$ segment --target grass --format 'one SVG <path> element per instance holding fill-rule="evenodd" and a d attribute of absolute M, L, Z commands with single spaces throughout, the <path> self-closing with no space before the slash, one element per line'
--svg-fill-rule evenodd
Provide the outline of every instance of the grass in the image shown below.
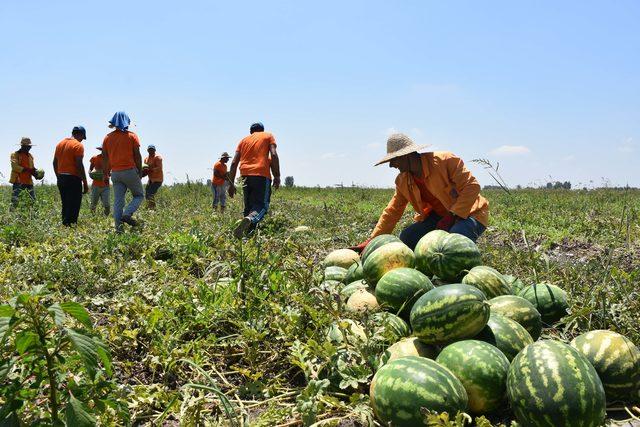
<path fill-rule="evenodd" d="M 0 188 L 0 296 L 3 301 L 36 285 L 46 285 L 54 299 L 78 301 L 87 308 L 114 358 L 115 379 L 119 385 L 117 396 L 129 409 L 95 409 L 103 425 L 184 425 L 249 424 L 258 426 L 355 423 L 365 425 L 373 421 L 366 388 L 373 372 L 375 356 L 385 342 L 371 319 L 362 318 L 371 341 L 366 344 L 347 342 L 340 346 L 326 340 L 326 328 L 343 317 L 342 301 L 322 284 L 320 262 L 327 252 L 365 240 L 391 195 L 392 190 L 295 188 L 279 190 L 272 198 L 272 210 L 255 238 L 241 244 L 230 237 L 241 208 L 237 198 L 231 201 L 226 216 L 211 213 L 211 192 L 203 184 L 189 183 L 161 189 L 157 211 L 140 210 L 144 228 L 119 235 L 112 233 L 112 219 L 90 214 L 85 203 L 78 226 L 67 230 L 59 224 L 59 197 L 54 186 L 37 186 L 37 205 L 9 213 L 10 188 Z M 637 283 L 640 279 L 639 190 L 602 190 L 589 191 L 529 190 L 512 191 L 511 195 L 495 190 L 484 193 L 491 202 L 492 225 L 478 242 L 486 263 L 527 283 L 549 281 L 570 291 L 571 314 L 556 329 L 546 330 L 544 335 L 568 339 L 588 329 L 613 329 L 640 343 L 640 301 Z M 34 400 L 19 411 L 24 422 L 47 424 L 47 402 Z M 411 223 L 411 213 L 405 213 L 403 224 Z M 299 225 L 311 227 L 308 231 L 293 231 Z"/>

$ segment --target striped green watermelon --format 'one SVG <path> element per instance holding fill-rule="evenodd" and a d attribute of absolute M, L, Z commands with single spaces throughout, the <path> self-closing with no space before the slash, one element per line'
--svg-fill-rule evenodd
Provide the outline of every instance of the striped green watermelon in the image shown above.
<path fill-rule="evenodd" d="M 347 269 L 354 263 L 360 260 L 359 254 L 354 251 L 349 249 L 339 249 L 333 251 L 326 256 L 323 262 L 324 267 L 334 266 L 338 266 Z"/>
<path fill-rule="evenodd" d="M 359 289 L 363 289 L 367 290 L 368 289 L 368 285 L 363 281 L 365 280 L 358 280 L 353 282 L 352 282 L 345 286 L 340 290 L 340 294 L 344 299 L 348 299 L 354 292 Z"/>
<path fill-rule="evenodd" d="M 468 398 L 465 389 L 458 379 L 448 369 L 425 357 L 408 356 L 390 361 L 376 372 L 370 386 L 370 400 L 374 413 L 383 425 L 391 425 L 395 427 L 406 427 L 427 426 L 426 421 L 421 412 L 421 408 L 438 412 L 447 412 L 453 414 L 466 410 Z"/>
<path fill-rule="evenodd" d="M 519 296 L 525 298 L 538 310 L 541 315 L 543 323 L 550 325 L 556 322 L 566 315 L 568 307 L 567 298 L 565 291 L 555 285 L 543 283 L 528 286 L 521 290 Z"/>
<path fill-rule="evenodd" d="M 505 295 L 488 300 L 491 307 L 491 312 L 503 315 L 515 321 L 525 328 L 530 334 L 534 341 L 539 338 L 542 330 L 542 324 L 541 315 L 533 305 L 524 298 L 513 295 Z"/>
<path fill-rule="evenodd" d="M 378 312 L 372 315 L 372 319 L 377 328 L 376 334 L 383 337 L 384 341 L 387 343 L 394 343 L 401 339 L 410 335 L 410 329 L 408 324 L 403 319 L 398 316 L 388 312 Z"/>
<path fill-rule="evenodd" d="M 606 395 L 608 401 L 625 400 L 631 402 L 640 391 L 640 350 L 625 336 L 609 330 L 594 330 L 578 336 L 570 344 L 586 357 L 596 370 L 603 384 Z"/>
<path fill-rule="evenodd" d="M 502 295 L 508 295 L 512 293 L 512 289 L 500 272 L 491 267 L 485 266 L 477 266 L 470 269 L 468 273 L 462 278 L 462 283 L 474 286 L 483 291 L 487 298 L 493 298 Z"/>
<path fill-rule="evenodd" d="M 443 280 L 451 282 L 458 280 L 464 275 L 464 271 L 472 268 L 481 264 L 481 256 L 477 247 L 473 241 L 462 235 L 441 230 L 435 230 L 428 233 L 420 239 L 415 248 L 416 264 L 416 268 L 430 277 L 434 275 Z"/>
<path fill-rule="evenodd" d="M 482 330 L 488 321 L 490 313 L 489 305 L 483 293 L 475 287 L 462 284 L 451 284 L 435 288 L 422 295 L 415 303 L 410 314 L 410 322 L 414 334 L 427 344 L 439 344 L 472 337 Z"/>
<path fill-rule="evenodd" d="M 480 340 L 485 341 L 501 350 L 510 361 L 526 346 L 534 342 L 531 336 L 524 327 L 515 321 L 502 315 L 495 313 L 491 313 L 490 317 L 486 325 L 475 338 Z"/>
<path fill-rule="evenodd" d="M 525 286 L 525 284 L 518 278 L 512 275 L 503 275 L 504 278 L 512 289 L 512 294 L 517 295 Z"/>
<path fill-rule="evenodd" d="M 408 318 L 413 305 L 421 295 L 434 288 L 429 278 L 417 270 L 410 268 L 397 268 L 386 273 L 378 282 L 375 289 L 376 298 L 382 307 L 394 313 L 399 313 L 403 317 Z"/>
<path fill-rule="evenodd" d="M 434 359 L 438 356 L 438 348 L 432 345 L 426 344 L 421 341 L 416 337 L 409 337 L 400 340 L 386 349 L 380 358 L 380 366 L 390 361 L 401 357 L 412 356 L 419 356 Z"/>
<path fill-rule="evenodd" d="M 388 234 L 383 234 L 373 238 L 366 246 L 362 252 L 361 259 L 363 264 L 370 254 L 380 247 L 388 243 L 397 242 L 402 242 L 399 238 L 394 235 Z"/>
<path fill-rule="evenodd" d="M 352 264 L 347 271 L 347 273 L 344 281 L 345 283 L 349 283 L 354 282 L 354 281 L 363 279 L 363 271 L 361 262 L 357 262 Z"/>
<path fill-rule="evenodd" d="M 402 242 L 391 242 L 380 247 L 368 256 L 363 265 L 363 271 L 365 279 L 373 288 L 384 274 L 396 268 L 407 267 L 413 267 L 415 262 L 413 251 Z"/>
<path fill-rule="evenodd" d="M 595 369 L 582 354 L 570 346 L 559 341 L 543 340 L 529 345 L 515 357 L 510 366 L 507 381 L 507 393 L 509 401 L 519 423 L 524 426 L 575 427 L 595 427 L 603 424 L 605 417 L 605 392 Z"/>
<path fill-rule="evenodd" d="M 479 414 L 492 412 L 500 408 L 506 399 L 506 385 L 509 361 L 499 349 L 485 342 L 476 340 L 466 340 L 451 344 L 444 348 L 436 358 L 436 362 L 449 369 L 462 383 L 467 393 L 469 401 L 468 407 L 472 413 Z"/>
<path fill-rule="evenodd" d="M 342 267 L 336 266 L 330 266 L 325 269 L 324 274 L 324 281 L 333 281 L 344 282 L 347 275 L 348 270 Z"/>
<path fill-rule="evenodd" d="M 355 321 L 350 319 L 341 319 L 341 320 L 334 322 L 327 333 L 327 339 L 335 344 L 342 344 L 346 338 L 347 341 L 351 343 L 357 343 L 355 342 L 363 343 L 367 341 L 367 337 L 364 329 L 362 325 Z"/>
<path fill-rule="evenodd" d="M 367 289 L 357 289 L 348 299 L 346 303 L 346 307 L 348 311 L 359 312 L 374 311 L 378 309 L 379 305 L 374 294 Z"/>

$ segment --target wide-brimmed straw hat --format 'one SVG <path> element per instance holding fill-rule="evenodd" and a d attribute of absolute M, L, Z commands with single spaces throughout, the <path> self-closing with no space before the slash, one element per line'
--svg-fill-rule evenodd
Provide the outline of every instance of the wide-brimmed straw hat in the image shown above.
<path fill-rule="evenodd" d="M 19 145 L 22 147 L 29 146 L 33 146 L 32 142 L 31 142 L 30 138 L 26 137 L 22 137 Z"/>
<path fill-rule="evenodd" d="M 418 145 L 407 135 L 400 133 L 389 135 L 387 142 L 387 155 L 374 165 L 375 166 L 388 162 L 394 158 L 403 156 L 410 153 L 419 151 L 430 146 L 430 144 Z"/>
<path fill-rule="evenodd" d="M 226 158 L 230 158 L 230 156 L 227 152 L 223 152 L 221 156 L 220 155 L 220 159 Z"/>

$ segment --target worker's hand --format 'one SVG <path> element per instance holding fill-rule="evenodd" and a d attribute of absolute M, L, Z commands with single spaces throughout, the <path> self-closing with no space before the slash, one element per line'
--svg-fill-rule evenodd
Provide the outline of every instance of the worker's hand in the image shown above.
<path fill-rule="evenodd" d="M 89 189 L 87 181 L 83 181 L 83 194 L 84 194 L 88 193 Z"/>
<path fill-rule="evenodd" d="M 36 168 L 25 168 L 25 171 L 29 172 L 30 175 L 35 176 L 36 172 Z"/>
<path fill-rule="evenodd" d="M 456 223 L 458 218 L 456 215 L 449 212 L 438 221 L 436 225 L 436 229 L 447 231 Z"/>
<path fill-rule="evenodd" d="M 236 189 L 235 185 L 232 184 L 229 188 L 228 190 L 228 194 L 230 198 L 233 198 L 236 193 Z"/>
<path fill-rule="evenodd" d="M 280 177 L 274 177 L 272 186 L 273 184 L 274 189 L 279 189 L 280 185 Z"/>
<path fill-rule="evenodd" d="M 109 183 L 109 177 L 105 175 L 103 180 L 104 184 L 106 184 L 108 187 Z"/>
<path fill-rule="evenodd" d="M 348 248 L 358 253 L 361 253 L 365 248 L 371 240 L 371 237 L 363 242 L 355 246 Z"/>

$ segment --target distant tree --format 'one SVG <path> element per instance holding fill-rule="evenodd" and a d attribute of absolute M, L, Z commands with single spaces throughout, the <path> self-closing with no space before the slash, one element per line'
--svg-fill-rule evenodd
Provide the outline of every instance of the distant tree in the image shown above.
<path fill-rule="evenodd" d="M 548 189 L 552 189 L 553 187 L 553 183 L 549 182 L 547 182 L 546 187 Z"/>
<path fill-rule="evenodd" d="M 284 183 L 285 187 L 293 187 L 294 185 L 294 177 L 292 176 L 287 176 L 286 178 L 285 176 L 285 181 Z"/>

